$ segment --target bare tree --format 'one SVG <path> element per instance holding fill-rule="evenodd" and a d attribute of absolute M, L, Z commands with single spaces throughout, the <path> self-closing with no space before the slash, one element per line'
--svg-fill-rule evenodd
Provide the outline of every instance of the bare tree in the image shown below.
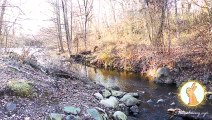
<path fill-rule="evenodd" d="M 56 22 L 58 35 L 59 45 L 59 51 L 63 53 L 64 51 L 63 43 L 62 38 L 61 24 L 60 11 L 59 0 L 56 0 L 55 10 L 56 12 L 56 19 L 57 21 Z"/>
<path fill-rule="evenodd" d="M 176 38 L 178 42 L 179 38 L 179 29 L 178 20 L 179 22 L 178 17 L 178 11 L 177 4 L 177 0 L 174 0 L 175 4 L 175 17 L 176 31 Z"/>
<path fill-rule="evenodd" d="M 92 17 L 91 12 L 93 8 L 93 0 L 83 0 L 83 7 L 81 7 L 79 0 L 78 1 L 78 3 L 81 14 L 82 15 L 84 16 L 84 26 L 83 24 L 84 28 L 84 44 L 86 51 L 87 49 L 87 28 L 88 30 L 87 26 L 88 28 L 88 23 L 91 18 Z M 83 19 L 83 17 L 80 18 Z"/>
<path fill-rule="evenodd" d="M 7 0 L 4 0 L 1 6 L 0 20 L 0 32 L 1 46 L 3 43 L 2 33 L 3 21 L 5 13 L 5 11 Z"/>
<path fill-rule="evenodd" d="M 69 24 L 67 14 L 67 0 L 62 0 L 62 5 L 64 20 L 65 31 L 66 33 L 66 37 L 68 49 L 69 54 L 71 55 L 71 40 L 69 28 Z"/>
<path fill-rule="evenodd" d="M 149 35 L 149 37 L 151 44 L 159 50 L 158 48 L 160 48 L 160 51 L 163 46 L 164 46 L 163 37 L 164 22 L 166 17 L 165 14 L 167 6 L 167 0 L 144 0 L 144 2 L 146 5 L 147 6 L 146 11 L 148 11 L 145 14 L 146 18 L 145 18 L 147 23 L 146 24 Z M 148 16 L 147 17 L 147 13 L 150 15 Z"/>

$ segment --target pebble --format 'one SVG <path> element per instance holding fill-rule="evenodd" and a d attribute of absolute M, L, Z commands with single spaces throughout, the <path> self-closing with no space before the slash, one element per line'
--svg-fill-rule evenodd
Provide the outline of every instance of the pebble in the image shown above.
<path fill-rule="evenodd" d="M 176 105 L 175 102 L 173 102 L 169 105 L 174 106 Z"/>
<path fill-rule="evenodd" d="M 150 104 L 154 102 L 150 99 L 146 102 Z"/>
<path fill-rule="evenodd" d="M 7 103 L 5 108 L 6 108 L 7 111 L 14 111 L 16 108 L 16 104 L 12 102 L 8 102 L 10 103 Z"/>
<path fill-rule="evenodd" d="M 130 107 L 130 110 L 134 115 L 139 113 L 139 107 L 137 105 L 133 105 L 135 106 Z"/>
<path fill-rule="evenodd" d="M 156 102 L 159 103 L 164 103 L 166 101 L 162 99 L 160 99 Z"/>

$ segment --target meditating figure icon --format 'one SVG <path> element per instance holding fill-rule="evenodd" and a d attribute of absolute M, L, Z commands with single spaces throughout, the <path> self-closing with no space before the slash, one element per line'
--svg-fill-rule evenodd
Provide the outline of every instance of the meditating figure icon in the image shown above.
<path fill-rule="evenodd" d="M 195 94 L 195 91 L 197 87 L 195 81 L 190 88 L 189 86 L 186 90 L 187 96 L 189 97 L 189 101 L 188 105 L 191 106 L 195 106 L 199 104 L 199 101 L 198 103 L 197 98 Z"/>

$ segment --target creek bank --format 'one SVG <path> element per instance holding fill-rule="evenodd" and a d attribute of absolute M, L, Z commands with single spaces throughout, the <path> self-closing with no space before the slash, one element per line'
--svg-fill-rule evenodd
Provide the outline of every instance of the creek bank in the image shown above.
<path fill-rule="evenodd" d="M 118 99 L 127 93 L 115 90 L 120 89 L 115 86 L 113 91 L 111 87 L 107 89 L 102 86 L 89 81 L 87 78 L 84 78 L 73 72 L 65 69 L 61 70 L 60 68 L 53 64 L 51 64 L 51 68 L 44 67 L 38 63 L 33 59 L 27 59 L 23 62 L 19 62 L 19 58 L 6 55 L 0 59 L 0 68 L 1 70 L 0 75 L 2 76 L 0 79 L 2 81 L 1 85 L 3 85 L 1 98 L 4 102 L 1 104 L 0 117 L 5 119 L 37 119 L 60 120 L 64 119 L 67 120 L 77 120 L 90 119 L 103 120 L 108 119 L 123 120 L 127 120 L 127 115 L 123 112 L 115 112 L 122 109 L 120 107 L 118 104 L 119 103 Z M 102 96 L 103 98 L 99 97 L 103 100 L 109 99 L 110 96 L 113 100 L 117 100 L 112 109 L 100 104 L 100 100 L 96 99 L 94 95 L 96 92 L 98 96 Z M 15 78 L 17 79 L 10 79 Z"/>
<path fill-rule="evenodd" d="M 70 56 L 75 62 L 83 64 L 87 66 L 93 67 L 96 68 L 102 68 L 111 70 L 126 71 L 140 73 L 144 75 L 147 79 L 152 80 L 156 83 L 159 84 L 174 84 L 178 87 L 182 82 L 189 80 L 197 80 L 204 84 L 208 87 L 212 86 L 212 72 L 210 68 L 212 68 L 211 64 L 207 62 L 204 58 L 205 53 L 191 53 L 189 52 L 184 55 L 177 54 L 176 56 L 173 55 L 169 56 L 165 56 L 158 54 L 151 55 L 153 54 L 145 55 L 147 56 L 138 55 L 132 59 L 128 59 L 125 57 L 121 56 L 116 53 L 117 54 L 109 54 L 103 51 L 104 50 L 98 50 L 100 51 L 93 52 L 89 54 L 82 54 L 72 55 Z M 204 63 L 205 64 L 201 64 L 199 63 Z M 204 71 L 207 69 L 207 72 Z M 198 60 L 195 59 L 198 58 Z M 196 60 L 195 62 L 193 61 Z"/>
<path fill-rule="evenodd" d="M 127 68 L 122 65 L 125 64 L 121 62 L 125 62 L 120 58 L 115 60 L 114 62 L 118 62 L 120 63 L 116 63 L 120 65 L 119 67 L 113 64 L 116 64 L 112 62 L 110 64 L 107 62 L 107 58 L 102 58 L 91 54 L 89 55 L 84 55 L 80 54 L 78 55 L 71 55 L 71 58 L 75 60 L 74 61 L 88 66 L 100 68 L 103 68 L 111 70 L 126 71 L 139 73 L 142 72 L 147 79 L 150 79 L 155 81 L 156 83 L 161 84 L 175 84 L 176 82 L 172 76 L 170 68 L 166 67 L 160 67 L 157 69 L 149 69 L 145 68 L 145 70 L 142 71 L 142 69 L 144 69 L 144 66 L 148 66 L 148 62 L 142 60 L 138 61 L 131 61 L 131 63 L 135 63 L 129 66 L 131 66 L 130 69 Z M 106 60 L 102 60 L 102 59 L 106 59 Z M 143 65 L 144 64 L 146 65 Z"/>

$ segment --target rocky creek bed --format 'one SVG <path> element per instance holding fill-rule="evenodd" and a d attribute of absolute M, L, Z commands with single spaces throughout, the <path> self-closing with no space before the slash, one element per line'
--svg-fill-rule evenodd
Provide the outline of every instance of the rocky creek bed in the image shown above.
<path fill-rule="evenodd" d="M 167 106 L 167 101 L 169 107 L 175 107 L 174 102 L 169 104 L 166 98 L 162 98 L 157 97 L 156 101 L 151 99 L 148 100 L 142 99 L 146 91 L 141 91 L 133 93 L 129 93 L 122 91 L 117 87 L 106 88 L 103 86 L 90 81 L 87 77 L 83 77 L 78 73 L 67 69 L 68 64 L 59 62 L 56 60 L 50 60 L 55 62 L 46 64 L 48 65 L 39 64 L 32 56 L 24 60 L 20 59 L 19 55 L 13 53 L 8 55 L 1 55 L 0 60 L 0 71 L 1 79 L 0 100 L 1 98 L 0 107 L 0 118 L 7 120 L 18 120 L 20 119 L 29 120 L 33 119 L 38 120 L 42 119 L 59 120 L 63 119 L 68 120 L 93 120 L 91 119 L 100 120 L 108 119 L 111 120 L 131 120 L 144 119 L 138 117 L 140 113 L 147 116 L 143 118 L 158 119 L 157 115 L 150 117 L 152 114 L 146 111 L 146 107 L 141 105 L 146 103 L 155 107 L 156 113 L 160 114 L 160 109 L 165 109 L 161 106 Z M 138 108 L 144 107 L 143 112 Z M 44 61 L 48 62 L 48 56 Z M 169 118 L 168 116 L 163 118 Z"/>
<path fill-rule="evenodd" d="M 134 97 L 138 97 L 138 93 L 127 93 L 119 91 L 118 87 L 107 89 L 101 85 L 95 84 L 87 79 L 88 78 L 83 78 L 77 74 L 71 71 L 66 72 L 69 76 L 64 75 L 48 74 L 50 70 L 45 74 L 46 71 L 38 68 L 29 63 L 30 60 L 23 62 L 17 57 L 18 55 L 12 53 L 12 55 L 1 55 L 0 60 L 0 73 L 1 77 L 0 79 L 1 83 L 0 96 L 0 118 L 4 120 L 17 120 L 21 119 L 28 120 L 34 119 L 35 120 L 45 119 L 50 120 L 63 120 L 61 119 L 70 120 L 88 120 L 92 119 L 99 120 L 109 119 L 122 120 L 126 120 L 125 109 L 130 110 L 136 114 L 138 111 L 137 107 L 140 101 Z M 61 74 L 60 70 L 57 74 Z"/>

